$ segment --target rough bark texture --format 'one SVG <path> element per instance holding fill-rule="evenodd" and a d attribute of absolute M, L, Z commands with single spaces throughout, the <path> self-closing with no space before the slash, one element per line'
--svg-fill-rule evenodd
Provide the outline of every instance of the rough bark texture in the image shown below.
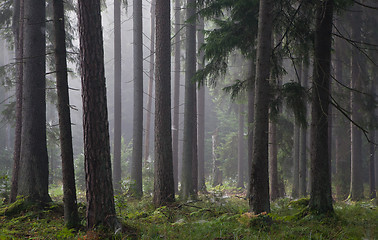
<path fill-rule="evenodd" d="M 329 94 L 330 68 L 332 35 L 333 9 L 333 0 L 328 0 L 321 3 L 317 9 L 316 20 L 315 42 L 314 49 L 314 63 L 312 105 L 311 140 L 311 194 L 309 208 L 318 213 L 322 213 L 333 212 L 330 178 L 330 170 L 328 156 L 328 116 Z"/>
<path fill-rule="evenodd" d="M 268 116 L 270 96 L 270 88 L 269 84 L 270 66 L 272 27 L 273 15 L 272 17 L 273 1 L 271 0 L 261 0 L 259 10 L 259 18 L 257 44 L 256 83 L 255 81 L 255 107 L 254 136 L 253 151 L 252 168 L 250 182 L 250 190 L 249 203 L 251 211 L 257 214 L 264 212 L 270 212 L 269 191 L 268 155 Z"/>
<path fill-rule="evenodd" d="M 187 199 L 192 197 L 194 193 L 193 190 L 192 178 L 193 178 L 192 172 L 193 154 L 193 145 L 195 142 L 193 138 L 193 130 L 194 132 L 196 122 L 192 121 L 195 119 L 195 114 L 193 106 L 196 102 L 195 98 L 196 98 L 195 84 L 192 79 L 196 71 L 196 28 L 194 23 L 188 23 L 186 27 L 186 59 L 185 82 L 185 93 L 184 116 L 183 148 L 182 179 L 182 188 L 181 193 L 183 199 Z M 187 9 L 186 16 L 189 20 L 195 13 L 195 0 L 187 0 Z"/>
<path fill-rule="evenodd" d="M 104 59 L 102 29 L 101 23 L 100 4 L 100 0 L 79 0 L 78 5 L 80 48 L 81 76 L 82 88 L 83 112 L 84 145 L 86 184 L 87 212 L 86 214 L 88 229 L 101 225 L 111 229 L 115 229 L 118 224 L 115 213 L 111 166 L 110 153 L 107 103 L 104 67 Z"/>
<path fill-rule="evenodd" d="M 24 61 L 23 74 L 24 78 L 23 85 L 22 119 L 21 152 L 18 191 L 18 195 L 28 196 L 31 201 L 46 202 L 51 201 L 48 193 L 48 174 L 49 176 L 46 137 L 46 111 L 45 88 L 46 84 L 45 77 L 45 64 L 46 60 L 45 55 L 46 51 L 45 30 L 45 1 L 41 0 L 24 0 L 24 19 L 25 23 L 24 34 Z"/>
<path fill-rule="evenodd" d="M 239 106 L 239 116 L 238 143 L 238 174 L 237 187 L 240 188 L 244 188 L 244 104 L 241 103 Z"/>
<path fill-rule="evenodd" d="M 72 138 L 71 124 L 68 83 L 66 54 L 65 35 L 65 21 L 63 0 L 53 0 L 54 21 L 55 45 L 56 77 L 57 84 L 58 106 L 60 138 L 62 166 L 63 188 L 64 216 L 65 222 L 68 227 L 75 227 L 79 224 L 79 220 L 77 208 L 77 204 L 75 180 L 73 155 Z"/>
<path fill-rule="evenodd" d="M 113 180 L 115 193 L 121 191 L 121 172 L 122 174 L 121 165 L 121 133 L 122 111 L 121 82 L 121 75 L 122 69 L 121 64 L 122 60 L 121 55 L 121 0 L 115 0 L 114 3 L 114 129 L 113 166 Z"/>
<path fill-rule="evenodd" d="M 349 198 L 354 201 L 361 200 L 363 197 L 363 192 L 362 159 L 362 133 L 360 129 L 353 123 L 351 123 L 351 175 L 350 194 Z M 351 88 L 360 91 L 361 89 L 362 73 L 360 64 L 362 63 L 360 50 L 356 47 L 352 45 L 351 70 Z M 361 7 L 355 4 L 352 15 L 353 19 L 351 22 L 352 33 L 352 37 L 353 41 L 361 42 L 361 35 L 362 11 Z M 361 105 L 362 101 L 360 93 L 355 91 L 351 91 L 350 95 L 351 103 L 351 120 L 360 125 L 362 121 Z"/>
<path fill-rule="evenodd" d="M 146 115 L 145 139 L 145 152 L 144 157 L 146 163 L 150 155 L 150 140 L 151 118 L 151 114 L 153 98 L 152 94 L 153 92 L 154 70 L 155 65 L 154 61 L 155 49 L 155 10 L 156 0 L 152 0 L 154 1 L 151 1 L 151 34 L 150 41 L 151 39 L 150 46 L 150 55 L 149 60 L 150 64 L 149 75 L 148 94 L 147 98 Z"/>
<path fill-rule="evenodd" d="M 175 197 L 173 173 L 172 150 L 171 114 L 171 70 L 170 55 L 171 51 L 170 36 L 170 0 L 156 0 L 156 72 L 155 103 L 155 157 L 154 174 L 155 178 L 154 183 L 154 202 L 155 206 L 165 205 L 174 201 Z"/>
<path fill-rule="evenodd" d="M 175 64 L 174 69 L 174 97 L 173 102 L 174 106 L 173 115 L 172 143 L 174 180 L 175 192 L 178 192 L 178 155 L 179 157 L 178 151 L 179 121 L 179 117 L 180 95 L 180 79 L 181 63 L 180 58 L 181 52 L 180 41 L 181 43 L 180 36 L 180 32 L 181 26 L 180 21 L 181 1 L 177 0 L 175 2 L 175 29 L 174 46 L 175 50 L 174 59 Z"/>
<path fill-rule="evenodd" d="M 142 28 L 142 1 L 138 0 L 133 0 L 133 57 L 134 86 L 134 98 L 133 121 L 133 146 L 131 168 L 131 178 L 132 184 L 130 189 L 131 193 L 136 197 L 141 197 L 143 193 L 142 190 L 142 158 L 143 124 L 143 48 L 142 35 L 143 37 Z"/>
<path fill-rule="evenodd" d="M 17 194 L 18 190 L 18 180 L 20 163 L 21 143 L 22 116 L 22 103 L 23 81 L 23 26 L 24 4 L 24 0 L 14 0 L 13 24 L 13 28 L 15 40 L 15 44 L 16 66 L 16 105 L 16 115 L 15 136 L 14 147 L 12 177 L 11 184 L 10 203 L 16 201 Z"/>

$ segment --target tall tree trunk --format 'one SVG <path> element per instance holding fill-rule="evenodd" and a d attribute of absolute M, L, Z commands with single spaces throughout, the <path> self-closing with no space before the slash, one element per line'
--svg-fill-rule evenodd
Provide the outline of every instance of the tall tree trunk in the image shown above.
<path fill-rule="evenodd" d="M 174 201 L 175 197 L 173 173 L 172 150 L 171 114 L 171 67 L 170 58 L 171 54 L 170 31 L 170 0 L 157 0 L 156 3 L 156 81 L 155 94 L 156 98 L 155 103 L 155 161 L 154 202 L 155 206 L 165 205 Z"/>
<path fill-rule="evenodd" d="M 249 75 L 247 92 L 248 98 L 248 136 L 247 142 L 248 148 L 247 146 L 248 151 L 247 168 L 247 175 L 246 173 L 247 181 L 247 192 L 246 196 L 249 200 L 251 187 L 250 185 L 251 181 L 250 178 L 250 174 L 252 170 L 253 148 L 253 140 L 254 106 L 254 101 L 255 97 L 254 90 L 254 83 L 256 66 L 254 62 L 256 60 L 252 59 L 249 59 L 247 65 L 248 63 L 248 67 Z"/>
<path fill-rule="evenodd" d="M 14 5 L 13 22 L 15 42 L 16 68 L 16 115 L 15 136 L 14 147 L 12 177 L 11 184 L 10 203 L 16 201 L 17 194 L 18 190 L 18 183 L 20 163 L 21 143 L 22 116 L 22 103 L 23 81 L 23 35 L 24 23 L 23 25 L 24 17 L 24 0 L 15 0 Z"/>
<path fill-rule="evenodd" d="M 300 150 L 299 159 L 300 157 L 299 164 L 299 197 L 303 197 L 307 195 L 306 187 L 307 165 L 307 126 L 302 126 L 300 130 Z M 302 82 L 301 83 L 303 88 L 307 91 L 308 85 L 308 80 L 309 70 L 308 65 L 309 59 L 308 55 L 307 55 L 302 63 L 302 79 L 301 77 Z M 308 109 L 307 105 L 306 103 L 306 108 Z"/>
<path fill-rule="evenodd" d="M 298 121 L 296 119 L 294 122 L 294 133 L 293 140 L 294 138 L 293 158 L 293 183 L 292 194 L 292 198 L 296 199 L 299 195 L 299 157 L 300 145 L 299 147 L 300 141 L 300 126 Z"/>
<path fill-rule="evenodd" d="M 194 122 L 195 116 L 194 108 L 193 106 L 196 102 L 196 91 L 195 84 L 192 79 L 196 71 L 196 29 L 195 24 L 191 22 L 187 22 L 186 31 L 186 59 L 185 82 L 185 94 L 184 117 L 184 122 L 183 153 L 182 176 L 182 190 L 181 192 L 183 199 L 187 199 L 193 197 L 194 194 L 193 189 L 193 176 L 192 172 L 193 166 L 193 146 L 195 142 L 193 138 L 193 130 L 194 132 L 196 122 Z M 196 11 L 195 4 L 195 0 L 187 0 L 187 9 L 186 16 L 188 20 L 193 17 Z"/>
<path fill-rule="evenodd" d="M 272 17 L 273 1 L 271 0 L 260 0 L 258 25 L 257 50 L 256 78 L 255 87 L 255 117 L 252 168 L 250 182 L 250 193 L 249 204 L 251 211 L 257 214 L 263 212 L 270 212 L 269 191 L 268 155 L 268 116 L 270 97 L 270 88 L 269 84 L 270 66 L 272 27 L 273 15 Z"/>
<path fill-rule="evenodd" d="M 154 73 L 154 69 L 155 41 L 155 10 L 156 0 L 152 0 L 154 1 L 151 1 L 151 22 L 150 53 L 150 60 L 149 58 L 150 63 L 149 80 L 148 91 L 146 112 L 145 143 L 145 153 L 144 157 L 146 163 L 148 159 L 150 154 L 150 139 L 151 117 L 152 103 L 153 99 L 152 97 L 153 89 Z"/>
<path fill-rule="evenodd" d="M 133 148 L 132 152 L 131 175 L 131 179 L 132 183 L 131 188 L 131 194 L 138 198 L 142 196 L 143 193 L 142 188 L 142 151 L 143 129 L 143 59 L 142 30 L 142 1 L 138 0 L 134 0 L 133 3 L 133 56 L 134 60 L 133 64 L 134 80 L 134 93 L 133 126 Z"/>
<path fill-rule="evenodd" d="M 318 213 L 333 212 L 330 178 L 330 170 L 328 156 L 328 112 L 323 109 L 328 109 L 329 103 L 329 92 L 330 70 L 331 55 L 332 35 L 333 11 L 333 0 L 328 0 L 319 4 L 316 15 L 316 26 L 314 52 L 314 63 L 312 105 L 311 140 L 311 193 L 309 207 Z"/>
<path fill-rule="evenodd" d="M 363 198 L 363 194 L 362 161 L 362 140 L 361 131 L 354 123 L 360 124 L 362 120 L 361 112 L 360 112 L 362 100 L 359 92 L 351 91 L 351 118 L 353 122 L 351 123 L 351 175 L 350 196 L 349 196 L 351 200 L 355 201 L 359 200 Z M 351 88 L 352 88 L 358 91 L 361 90 L 361 76 L 362 72 L 360 71 L 361 63 L 360 50 L 353 46 L 352 46 L 351 71 Z M 361 42 L 361 38 L 362 9 L 357 5 L 353 6 L 353 19 L 351 22 L 352 33 L 352 37 L 353 41 Z"/>
<path fill-rule="evenodd" d="M 25 23 L 24 34 L 24 58 L 23 77 L 24 75 L 23 88 L 22 119 L 21 152 L 18 191 L 18 195 L 28 196 L 30 200 L 40 202 L 47 202 L 51 200 L 48 194 L 48 174 L 49 176 L 46 136 L 46 97 L 45 88 L 46 84 L 45 75 L 46 50 L 45 27 L 45 1 L 41 0 L 24 0 L 24 19 Z"/>
<path fill-rule="evenodd" d="M 66 37 L 65 30 L 65 21 L 63 0 L 53 0 L 54 17 L 55 49 L 56 73 L 58 104 L 60 138 L 62 165 L 63 188 L 64 216 L 65 222 L 68 227 L 75 227 L 79 225 L 79 220 L 77 208 L 77 204 L 75 180 L 73 155 L 71 121 L 70 112 L 69 93 L 67 72 L 66 47 L 65 41 Z"/>
<path fill-rule="evenodd" d="M 198 89 L 197 94 L 197 100 L 198 98 L 197 105 L 197 110 L 198 126 L 197 131 L 198 131 L 197 135 L 198 153 L 198 190 L 206 193 L 205 176 L 205 158 L 204 154 L 205 138 L 205 86 L 203 85 Z M 198 49 L 200 49 L 204 42 L 204 21 L 202 17 L 197 25 L 198 33 L 197 37 L 198 41 Z M 198 63 L 198 67 L 197 65 L 198 70 L 204 67 L 203 51 L 200 51 L 199 56 Z"/>
<path fill-rule="evenodd" d="M 369 176 L 370 194 L 370 198 L 372 199 L 376 198 L 376 186 L 375 181 L 377 177 L 375 174 L 375 164 L 376 138 L 375 132 L 374 125 L 377 121 L 377 117 L 375 112 L 376 108 L 374 104 L 376 103 L 376 89 L 375 84 L 376 78 L 374 75 L 373 77 L 370 84 L 371 84 L 371 90 L 370 92 L 371 96 L 371 100 L 370 104 L 371 108 L 370 117 L 370 123 L 369 140 L 370 138 L 369 147 Z"/>
<path fill-rule="evenodd" d="M 273 201 L 279 198 L 280 197 L 279 190 L 278 172 L 277 165 L 277 155 L 278 151 L 277 140 L 277 123 L 271 120 L 269 122 L 269 168 L 270 196 L 270 200 Z"/>
<path fill-rule="evenodd" d="M 103 41 L 100 6 L 100 0 L 78 0 L 78 6 L 80 49 L 81 74 L 82 90 L 83 112 L 84 150 L 84 157 L 86 182 L 87 214 L 86 212 L 87 226 L 90 229 L 102 225 L 113 230 L 118 227 L 118 223 L 115 213 L 110 153 L 109 132 L 105 76 L 104 69 L 104 60 Z"/>
<path fill-rule="evenodd" d="M 239 105 L 239 112 L 238 141 L 238 174 L 237 187 L 240 188 L 244 188 L 244 104 L 242 103 L 240 104 Z"/>
<path fill-rule="evenodd" d="M 219 168 L 219 164 L 220 165 L 216 151 L 216 150 L 218 143 L 218 127 L 215 132 L 212 136 L 212 151 L 213 169 L 213 182 L 212 186 L 214 187 L 220 185 L 222 185 L 222 172 Z"/>
<path fill-rule="evenodd" d="M 174 59 L 175 63 L 174 72 L 174 98 L 173 103 L 174 105 L 172 139 L 173 162 L 174 180 L 175 192 L 178 192 L 178 155 L 179 157 L 178 151 L 179 121 L 179 117 L 180 95 L 180 85 L 181 59 L 180 61 L 181 55 L 181 48 L 180 32 L 181 26 L 180 22 L 181 0 L 175 0 L 175 29 L 174 46 L 175 50 Z"/>
<path fill-rule="evenodd" d="M 198 156 L 197 137 L 197 130 L 198 132 L 197 126 L 198 122 L 197 121 L 197 106 L 196 91 L 196 87 L 195 90 L 194 95 L 195 95 L 194 99 L 193 110 L 194 114 L 193 119 L 194 124 L 193 125 L 193 133 L 192 131 L 193 137 L 192 135 L 193 146 L 192 144 L 193 150 L 192 169 L 192 180 L 193 196 L 196 196 L 198 193 Z"/>
<path fill-rule="evenodd" d="M 121 189 L 121 172 L 122 174 L 121 165 L 121 130 L 122 114 L 121 79 L 122 69 L 121 62 L 122 64 L 121 49 L 121 0 L 115 0 L 114 3 L 114 129 L 113 168 L 113 175 L 114 191 L 119 193 Z"/>

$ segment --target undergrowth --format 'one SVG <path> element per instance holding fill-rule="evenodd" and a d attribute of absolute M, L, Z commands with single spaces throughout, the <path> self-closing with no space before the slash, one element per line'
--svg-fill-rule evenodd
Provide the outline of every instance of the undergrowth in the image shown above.
<path fill-rule="evenodd" d="M 0 209 L 0 239 L 123 239 L 378 239 L 378 213 L 376 204 L 372 202 L 339 202 L 334 204 L 335 214 L 328 216 L 320 216 L 304 213 L 308 203 L 308 199 L 302 199 L 294 201 L 283 199 L 271 203 L 271 213 L 256 215 L 249 213 L 248 203 L 239 190 L 232 191 L 221 189 L 212 189 L 208 194 L 200 195 L 197 200 L 187 201 L 178 201 L 168 207 L 153 208 L 151 197 L 145 197 L 138 200 L 130 198 L 125 195 L 116 196 L 116 208 L 119 219 L 128 230 L 113 236 L 96 231 L 85 231 L 83 226 L 80 230 L 71 230 L 64 227 L 62 203 L 53 203 L 42 208 L 38 208 L 17 202 L 12 205 L 3 205 Z M 85 225 L 85 206 L 80 203 L 82 224 Z"/>

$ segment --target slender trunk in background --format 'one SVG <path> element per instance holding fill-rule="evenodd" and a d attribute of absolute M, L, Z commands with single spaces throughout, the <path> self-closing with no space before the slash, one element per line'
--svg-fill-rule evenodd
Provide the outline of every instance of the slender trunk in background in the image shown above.
<path fill-rule="evenodd" d="M 260 0 L 258 26 L 257 49 L 256 77 L 255 88 L 255 109 L 254 132 L 253 155 L 251 170 L 249 204 L 251 211 L 257 214 L 264 212 L 270 213 L 269 190 L 268 156 L 268 116 L 270 97 L 270 87 L 269 83 L 271 50 L 272 28 L 272 24 L 273 18 L 272 14 L 273 4 L 273 0 Z"/>
<path fill-rule="evenodd" d="M 319 4 L 316 15 L 316 20 L 314 52 L 313 92 L 312 95 L 312 111 L 311 134 L 311 192 L 309 205 L 310 209 L 320 214 L 325 213 L 333 212 L 331 189 L 331 184 L 329 171 L 330 171 L 328 155 L 328 112 L 323 110 L 328 109 L 329 103 L 329 83 L 330 79 L 332 35 L 333 13 L 333 0 L 327 0 Z"/>
<path fill-rule="evenodd" d="M 58 102 L 59 125 L 62 166 L 63 188 L 64 218 L 66 226 L 70 228 L 78 226 L 79 222 L 76 193 L 73 153 L 72 139 L 71 120 L 70 112 L 69 93 L 67 67 L 67 57 L 65 40 L 66 38 L 64 8 L 63 1 L 59 0 L 53 0 L 54 18 L 55 48 L 56 75 Z"/>
<path fill-rule="evenodd" d="M 18 180 L 20 163 L 21 143 L 22 116 L 22 103 L 23 81 L 23 38 L 24 4 L 24 0 L 14 0 L 13 27 L 15 42 L 16 68 L 16 107 L 16 117 L 14 149 L 13 158 L 13 164 L 11 185 L 10 202 L 16 201 L 17 194 L 18 190 Z"/>
<path fill-rule="evenodd" d="M 375 98 L 376 90 L 375 84 L 376 78 L 376 74 L 374 77 L 373 75 L 370 85 L 371 85 L 371 89 L 370 93 L 371 95 L 370 104 L 371 108 L 370 117 L 370 126 L 371 128 L 369 134 L 370 143 L 369 144 L 370 149 L 369 153 L 369 175 L 370 195 L 370 199 L 372 199 L 376 198 L 376 188 L 375 181 L 377 177 L 375 174 L 375 161 L 376 137 L 375 133 L 374 124 L 376 124 L 377 120 L 376 114 L 375 111 L 375 105 L 374 107 L 376 96 Z"/>
<path fill-rule="evenodd" d="M 154 195 L 153 199 L 155 206 L 160 206 L 165 205 L 174 201 L 175 197 L 173 173 L 172 150 L 171 112 L 171 62 L 170 21 L 170 0 L 156 0 L 156 67 L 155 108 L 155 153 L 154 176 Z"/>
<path fill-rule="evenodd" d="M 192 135 L 193 141 L 193 146 L 192 144 L 193 150 L 192 169 L 192 182 L 193 194 L 195 197 L 198 193 L 198 156 L 197 137 L 197 123 L 198 125 L 197 118 L 197 110 L 196 87 L 195 90 L 194 94 L 195 96 L 193 106 L 193 110 L 194 114 L 193 119 L 194 124 L 193 125 L 193 133 L 192 131 L 193 137 Z"/>
<path fill-rule="evenodd" d="M 216 151 L 218 143 L 218 127 L 212 136 L 212 151 L 213 169 L 213 181 L 212 186 L 215 187 L 215 186 L 222 185 L 222 172 L 219 168 L 220 163 L 218 159 L 218 157 Z"/>
<path fill-rule="evenodd" d="M 354 201 L 362 200 L 364 191 L 363 184 L 362 161 L 362 140 L 361 131 L 355 124 L 351 122 L 351 176 L 350 193 L 349 198 Z M 362 79 L 361 75 L 363 74 L 361 70 L 362 62 L 360 50 L 356 47 L 352 45 L 351 70 L 351 88 L 360 91 L 361 89 L 361 83 Z M 362 12 L 362 8 L 356 4 L 353 8 L 353 19 L 351 20 L 352 36 L 351 36 L 353 41 L 361 42 L 361 34 Z M 351 107 L 351 120 L 360 125 L 362 121 L 361 105 L 362 103 L 361 94 L 355 91 L 351 91 L 350 95 Z"/>
<path fill-rule="evenodd" d="M 244 146 L 244 104 L 242 103 L 240 104 L 239 105 L 239 112 L 238 141 L 238 173 L 237 188 L 244 188 Z"/>
<path fill-rule="evenodd" d="M 86 211 L 87 228 L 92 229 L 101 225 L 114 231 L 119 225 L 115 212 L 110 151 L 108 116 L 107 106 L 106 85 L 104 67 L 104 61 L 103 38 L 101 20 L 101 5 L 100 0 L 78 0 L 78 23 L 79 27 L 80 47 L 81 78 L 82 88 L 83 114 L 84 150 L 84 156 L 86 183 L 86 196 L 87 200 Z"/>
<path fill-rule="evenodd" d="M 143 57 L 142 26 L 142 1 L 138 0 L 133 0 L 133 57 L 134 89 L 134 97 L 133 120 L 133 148 L 132 152 L 131 173 L 131 179 L 132 183 L 130 189 L 131 194 L 138 198 L 142 196 L 143 192 L 142 187 L 142 158 L 143 124 Z"/>
<path fill-rule="evenodd" d="M 306 179 L 307 173 L 307 126 L 301 126 L 300 131 L 300 150 L 299 159 L 300 157 L 299 164 L 299 197 L 305 197 L 307 194 L 306 187 L 307 183 Z M 309 66 L 308 68 L 309 61 L 307 53 L 304 60 L 302 63 L 302 70 L 301 85 L 307 92 L 308 84 Z M 308 109 L 308 104 L 306 104 L 306 108 Z M 306 115 L 306 121 L 307 119 L 307 113 Z"/>
<path fill-rule="evenodd" d="M 120 193 L 121 189 L 121 172 L 122 174 L 121 165 L 121 133 L 122 111 L 121 80 L 122 68 L 121 64 L 122 60 L 121 53 L 121 0 L 115 0 L 114 3 L 114 130 L 113 167 L 113 180 L 115 193 Z"/>
<path fill-rule="evenodd" d="M 299 197 L 299 172 L 300 152 L 300 131 L 301 127 L 299 122 L 295 117 L 294 124 L 294 131 L 293 138 L 294 142 L 293 155 L 293 179 L 292 198 L 294 198 L 295 199 Z M 302 65 L 301 62 L 297 68 L 297 75 L 298 73 L 297 79 L 298 83 L 301 84 L 302 78 Z"/>
<path fill-rule="evenodd" d="M 152 96 L 153 92 L 154 70 L 154 66 L 155 44 L 155 10 L 156 0 L 152 0 L 154 1 L 151 1 L 151 22 L 150 53 L 150 60 L 149 58 L 150 65 L 149 78 L 148 91 L 146 112 L 145 143 L 145 152 L 144 156 L 145 162 L 146 164 L 150 155 L 150 138 L 151 118 L 152 104 L 153 98 Z"/>
<path fill-rule="evenodd" d="M 197 94 L 197 110 L 198 126 L 197 131 L 198 131 L 197 135 L 198 153 L 198 190 L 202 192 L 206 192 L 205 177 L 205 158 L 204 154 L 205 142 L 205 84 L 198 89 Z M 197 26 L 198 34 L 197 38 L 198 46 L 199 51 L 204 41 L 204 21 L 201 17 Z M 199 56 L 197 68 L 202 70 L 204 66 L 204 61 L 203 57 L 204 55 L 203 51 L 200 51 Z"/>
<path fill-rule="evenodd" d="M 24 0 L 24 38 L 23 45 L 24 49 L 23 56 L 23 80 L 22 125 L 20 167 L 19 174 L 18 195 L 21 196 L 29 197 L 29 200 L 43 203 L 51 201 L 48 191 L 48 179 L 49 173 L 46 134 L 46 94 L 45 90 L 46 84 L 45 74 L 46 52 L 46 40 L 45 29 L 46 25 L 45 4 L 45 0 Z"/>
<path fill-rule="evenodd" d="M 186 22 L 186 58 L 185 81 L 185 94 L 184 117 L 183 147 L 182 180 L 182 189 L 181 193 L 183 199 L 188 199 L 194 196 L 193 187 L 193 176 L 192 172 L 193 168 L 193 144 L 195 144 L 193 137 L 193 133 L 196 123 L 194 121 L 196 113 L 193 106 L 196 102 L 196 90 L 195 83 L 192 79 L 196 71 L 196 25 L 192 22 Z M 195 0 L 187 0 L 186 18 L 191 19 L 194 15 L 196 11 Z"/>
<path fill-rule="evenodd" d="M 174 72 L 174 97 L 173 102 L 174 106 L 173 115 L 172 143 L 173 159 L 174 183 L 174 185 L 176 194 L 178 191 L 178 155 L 179 157 L 178 151 L 179 121 L 179 117 L 180 95 L 180 79 L 181 65 L 180 67 L 181 61 L 180 62 L 181 55 L 180 30 L 181 26 L 180 22 L 181 0 L 175 0 L 175 28 L 174 47 L 175 51 L 174 58 L 175 63 Z"/>
<path fill-rule="evenodd" d="M 254 59 L 252 59 L 247 62 L 249 70 L 247 96 L 248 94 L 248 127 L 247 125 L 248 130 L 247 149 L 248 149 L 247 170 L 246 178 L 247 182 L 247 192 L 246 196 L 249 200 L 251 187 L 250 185 L 251 181 L 250 180 L 250 174 L 252 170 L 253 147 L 253 135 L 254 113 L 254 101 L 255 97 L 254 90 L 254 83 L 256 66 L 254 62 Z"/>

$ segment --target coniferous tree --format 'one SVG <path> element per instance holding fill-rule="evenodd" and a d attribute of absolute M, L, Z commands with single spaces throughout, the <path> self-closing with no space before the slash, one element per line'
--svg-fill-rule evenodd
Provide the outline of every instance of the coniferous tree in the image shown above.
<path fill-rule="evenodd" d="M 270 212 L 269 191 L 268 155 L 268 116 L 270 96 L 269 76 L 270 72 L 271 41 L 272 37 L 272 24 L 273 18 L 272 14 L 273 8 L 273 0 L 260 0 L 258 28 L 257 45 L 256 79 L 255 86 L 255 102 L 254 131 L 253 154 L 252 164 L 251 168 L 249 205 L 252 211 L 257 214 L 263 212 Z"/>
<path fill-rule="evenodd" d="M 131 178 L 132 184 L 130 189 L 132 194 L 137 197 L 141 197 L 143 193 L 142 186 L 142 158 L 143 124 L 143 62 L 142 17 L 142 1 L 138 0 L 134 0 L 133 3 L 133 55 L 134 63 L 133 61 L 134 83 L 134 88 L 133 133 L 133 146 L 131 168 Z"/>
<path fill-rule="evenodd" d="M 113 230 L 118 227 L 118 223 L 115 212 L 110 154 L 109 133 L 106 90 L 104 67 L 104 60 L 103 41 L 101 19 L 101 4 L 100 0 L 78 0 L 78 6 L 80 49 L 80 54 L 82 89 L 83 111 L 84 147 L 84 155 L 86 183 L 87 213 L 86 212 L 87 226 L 89 229 L 97 226 L 102 225 Z"/>
<path fill-rule="evenodd" d="M 312 105 L 311 138 L 311 190 L 309 208 L 319 213 L 333 212 L 331 189 L 329 160 L 328 157 L 328 112 L 323 109 L 328 109 L 329 101 L 329 89 L 330 73 L 331 51 L 332 35 L 333 13 L 333 0 L 328 0 L 318 4 L 316 11 L 316 19 L 314 49 L 314 63 L 313 82 Z"/>
<path fill-rule="evenodd" d="M 114 135 L 113 172 L 114 191 L 120 191 L 121 187 L 121 175 L 122 171 L 121 166 L 121 146 L 122 112 L 121 79 L 122 68 L 121 45 L 121 0 L 115 0 L 114 3 Z"/>
<path fill-rule="evenodd" d="M 23 81 L 23 31 L 24 0 L 15 0 L 13 10 L 13 30 L 15 42 L 15 53 L 17 66 L 16 69 L 16 116 L 15 135 L 13 159 L 13 164 L 11 185 L 10 202 L 16 201 L 17 194 L 18 190 L 18 180 L 20 163 L 21 143 L 22 116 L 22 103 Z"/>
<path fill-rule="evenodd" d="M 243 173 L 244 167 L 244 105 L 245 104 L 241 103 L 239 105 L 239 116 L 238 143 L 238 176 L 237 187 L 240 188 L 244 188 L 244 171 Z"/>
<path fill-rule="evenodd" d="M 65 26 L 64 5 L 62 0 L 53 0 L 54 23 L 55 43 L 56 78 L 57 84 L 58 105 L 59 119 L 60 140 L 62 164 L 63 188 L 64 216 L 66 225 L 69 227 L 76 227 L 79 222 L 77 207 L 76 191 L 73 156 L 72 137 L 70 112 L 69 93 L 68 84 L 66 52 L 66 46 L 65 41 L 66 37 L 65 30 Z"/>
<path fill-rule="evenodd" d="M 171 75 L 170 51 L 171 47 L 170 38 L 170 0 L 156 0 L 156 71 L 155 102 L 155 153 L 154 176 L 154 202 L 155 206 L 160 206 L 165 205 L 174 201 L 175 197 L 173 174 L 172 149 L 171 115 L 171 82 Z"/>
<path fill-rule="evenodd" d="M 193 138 L 193 132 L 195 128 L 196 121 L 193 121 L 196 119 L 193 105 L 196 103 L 196 91 L 195 84 L 193 80 L 193 77 L 196 71 L 196 30 L 195 23 L 188 21 L 186 28 L 186 59 L 185 82 L 185 94 L 184 117 L 183 157 L 182 170 L 182 188 L 181 193 L 184 200 L 190 198 L 194 195 L 193 186 L 193 160 L 194 156 L 193 151 L 193 146 L 195 142 Z M 187 0 L 187 10 L 186 15 L 187 19 L 191 19 L 195 14 L 196 9 L 195 6 L 195 0 Z"/>
<path fill-rule="evenodd" d="M 19 177 L 18 181 L 18 195 L 27 197 L 32 201 L 36 201 L 44 203 L 52 200 L 48 194 L 48 162 L 46 136 L 46 95 L 45 90 L 46 82 L 45 78 L 46 48 L 45 25 L 46 27 L 45 0 L 40 0 L 34 1 L 28 0 L 24 0 L 24 34 L 23 49 L 23 91 L 22 114 L 21 148 Z"/>

